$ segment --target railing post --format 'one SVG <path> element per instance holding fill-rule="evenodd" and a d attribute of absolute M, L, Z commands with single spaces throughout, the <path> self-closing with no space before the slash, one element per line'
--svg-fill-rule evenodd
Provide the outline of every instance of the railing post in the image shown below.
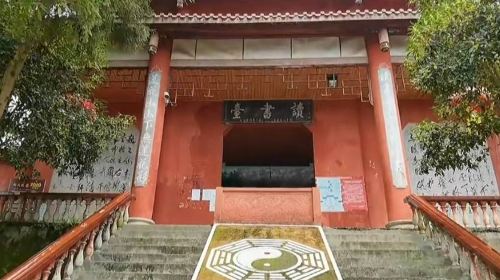
<path fill-rule="evenodd" d="M 129 220 L 129 214 L 130 202 L 126 204 L 124 216 L 124 224 L 127 224 Z"/>
<path fill-rule="evenodd" d="M 454 201 L 451 201 L 450 204 L 451 209 L 452 213 L 452 218 L 455 222 L 460 223 L 460 220 L 462 219 L 459 219 L 458 214 L 457 207 L 458 209 L 458 203 Z"/>
<path fill-rule="evenodd" d="M 18 211 L 19 214 L 18 219 L 19 222 L 24 222 L 25 220 L 25 214 L 27 210 L 29 203 L 29 197 L 25 197 L 21 196 L 21 199 Z"/>
<path fill-rule="evenodd" d="M 499 211 L 499 207 L 497 201 L 491 201 L 491 207 L 493 214 L 493 221 L 496 228 L 500 228 L 500 217 L 498 211 Z"/>
<path fill-rule="evenodd" d="M 103 239 L 104 242 L 108 241 L 110 238 L 111 232 L 110 234 L 111 228 L 111 224 L 113 220 L 111 216 L 106 222 L 104 226 L 104 230 L 102 239 Z"/>
<path fill-rule="evenodd" d="M 94 242 L 96 234 L 96 233 L 95 229 L 90 235 L 88 241 L 87 239 L 87 244 L 85 252 L 85 259 L 91 261 L 94 251 Z"/>
<path fill-rule="evenodd" d="M 418 221 L 418 228 L 420 233 L 425 233 L 426 231 L 426 227 L 423 215 L 423 213 L 417 209 Z"/>
<path fill-rule="evenodd" d="M 118 223 L 122 214 L 122 210 L 120 210 L 124 208 L 121 208 L 113 214 L 112 220 L 111 235 L 115 235 L 118 229 Z"/>
<path fill-rule="evenodd" d="M 101 225 L 97 230 L 97 235 L 96 237 L 94 246 L 95 250 L 99 250 L 102 246 L 103 242 L 102 236 L 103 230 L 103 225 Z"/>
<path fill-rule="evenodd" d="M 49 222 L 49 221 L 51 214 L 50 214 L 52 206 L 52 200 L 48 199 L 45 199 L 44 201 L 44 205 L 46 206 L 44 214 L 42 217 L 44 222 Z M 43 205 L 42 206 L 43 208 Z"/>
<path fill-rule="evenodd" d="M 87 243 L 86 238 L 88 238 L 87 236 L 79 245 L 78 250 L 77 257 L 76 255 L 75 261 L 74 263 L 76 267 L 80 267 L 83 266 L 84 260 L 84 253 L 86 246 Z"/>
<path fill-rule="evenodd" d="M 15 212 L 14 215 L 14 221 L 19 222 L 21 222 L 24 208 L 25 205 L 24 204 L 25 200 L 23 196 L 19 196 L 19 197 L 16 201 L 17 205 L 14 205 L 17 207 Z"/>
<path fill-rule="evenodd" d="M 60 257 L 56 263 L 56 264 L 53 276 L 51 280 L 62 280 L 62 276 L 61 278 L 62 272 L 62 267 L 64 263 L 65 256 Z"/>
<path fill-rule="evenodd" d="M 478 203 L 473 201 L 472 203 L 471 201 L 472 212 L 473 210 L 473 215 L 474 227 L 479 228 L 481 225 L 480 217 L 478 211 Z"/>
<path fill-rule="evenodd" d="M 92 202 L 93 201 L 89 198 L 88 198 L 84 200 L 85 202 L 85 210 L 83 214 L 83 219 L 85 219 L 89 217 L 90 215 L 90 206 Z"/>
<path fill-rule="evenodd" d="M 33 220 L 34 206 L 33 206 L 36 202 L 34 198 L 27 198 L 26 206 L 24 215 L 23 216 L 23 221 L 28 222 L 32 222 Z"/>
<path fill-rule="evenodd" d="M 38 222 L 42 221 L 43 215 L 42 213 L 41 215 L 42 200 L 43 202 L 42 197 L 37 197 L 35 203 L 34 209 L 33 220 L 34 222 Z"/>
<path fill-rule="evenodd" d="M 462 201 L 461 203 L 460 201 L 460 207 L 462 211 L 462 218 L 463 224 L 466 228 L 469 227 L 467 211 L 467 203 L 466 201 Z"/>
<path fill-rule="evenodd" d="M 49 266 L 43 271 L 42 276 L 42 280 L 48 280 L 50 276 L 52 269 L 54 266 L 54 264 L 53 264 Z"/>
<path fill-rule="evenodd" d="M 64 270 L 63 279 L 66 280 L 70 280 L 74 270 L 74 257 L 76 250 L 75 248 L 74 248 L 69 251 L 68 256 L 66 261 L 66 265 Z"/>
<path fill-rule="evenodd" d="M 480 271 L 479 273 L 478 264 L 477 265 L 478 261 L 477 255 L 473 254 L 471 254 L 470 270 L 469 274 L 470 273 L 471 280 L 481 280 Z"/>
<path fill-rule="evenodd" d="M 491 227 L 489 214 L 488 213 L 488 202 L 486 201 L 481 201 L 481 205 L 483 216 L 484 225 L 486 228 L 490 228 Z"/>

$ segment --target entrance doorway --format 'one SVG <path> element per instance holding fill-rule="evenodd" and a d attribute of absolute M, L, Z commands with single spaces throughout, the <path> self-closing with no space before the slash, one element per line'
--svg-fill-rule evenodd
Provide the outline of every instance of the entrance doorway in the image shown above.
<path fill-rule="evenodd" d="M 314 162 L 313 139 L 312 133 L 303 125 L 295 125 L 270 124 L 266 125 L 236 125 L 225 135 L 223 145 L 223 163 L 222 186 L 227 187 L 310 187 L 314 186 Z"/>

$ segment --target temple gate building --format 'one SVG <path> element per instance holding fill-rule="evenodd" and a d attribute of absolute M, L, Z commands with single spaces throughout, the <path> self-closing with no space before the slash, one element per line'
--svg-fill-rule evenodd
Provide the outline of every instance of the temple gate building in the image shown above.
<path fill-rule="evenodd" d="M 111 51 L 105 82 L 95 95 L 107 102 L 111 114 L 128 114 L 136 117 L 136 126 L 110 147 L 110 151 L 96 164 L 95 174 L 81 179 L 60 175 L 40 162 L 36 167 L 42 172 L 39 192 L 132 192 L 136 198 L 131 207 L 131 219 L 137 222 L 163 224 L 255 223 L 260 224 L 317 224 L 330 227 L 375 228 L 404 224 L 411 220 L 412 211 L 403 201 L 408 194 L 452 196 L 486 196 L 499 195 L 497 180 L 500 173 L 499 143 L 495 138 L 488 142 L 492 154 L 477 171 L 461 170 L 450 171 L 443 176 L 421 175 L 416 172 L 416 162 L 421 154 L 410 133 L 411 127 L 422 120 L 435 118 L 432 112 L 432 100 L 412 87 L 403 65 L 410 26 L 418 17 L 418 12 L 404 0 L 371 1 L 353 0 L 332 1 L 328 0 L 264 1 L 198 0 L 193 5 L 179 1 L 151 1 L 156 14 L 150 23 L 154 31 L 147 49 L 131 52 Z M 0 168 L 0 191 L 24 191 L 27 187 L 18 185 L 12 168 L 4 164 Z"/>

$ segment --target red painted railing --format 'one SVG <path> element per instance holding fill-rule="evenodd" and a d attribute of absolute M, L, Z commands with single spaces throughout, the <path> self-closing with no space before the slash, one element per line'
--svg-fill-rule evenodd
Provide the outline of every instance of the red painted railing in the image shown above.
<path fill-rule="evenodd" d="M 473 229 L 500 229 L 500 196 L 468 197 L 470 196 L 422 196 L 422 198 L 429 202 L 438 210 L 442 212 L 459 224 L 465 227 Z"/>
<path fill-rule="evenodd" d="M 123 193 L 113 199 L 102 208 L 48 246 L 12 271 L 3 277 L 2 280 L 45 280 L 50 279 L 54 280 L 67 279 L 71 279 L 74 268 L 82 266 L 85 259 L 91 259 L 95 249 L 99 249 L 116 231 L 128 221 L 128 208 L 133 196 L 129 193 Z"/>
<path fill-rule="evenodd" d="M 413 221 L 416 227 L 431 240 L 433 241 L 436 246 L 444 251 L 450 258 L 454 264 L 460 265 L 463 269 L 471 272 L 472 279 L 497 279 L 500 275 L 500 253 L 495 250 L 468 230 L 450 218 L 444 213 L 438 210 L 429 202 L 425 198 L 412 194 L 404 200 L 411 206 L 413 213 Z"/>

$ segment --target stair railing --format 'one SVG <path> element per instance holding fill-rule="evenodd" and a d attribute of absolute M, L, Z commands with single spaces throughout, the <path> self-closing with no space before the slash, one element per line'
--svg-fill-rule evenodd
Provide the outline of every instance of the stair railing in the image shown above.
<path fill-rule="evenodd" d="M 129 220 L 128 209 L 133 197 L 130 193 L 122 193 L 92 215 L 75 227 L 70 230 L 62 236 L 2 278 L 2 280 L 59 280 L 63 279 L 67 280 L 71 279 L 75 267 L 79 267 L 83 266 L 84 260 L 91 260 L 93 255 L 94 251 L 102 247 L 103 243 L 109 240 L 112 235 Z"/>
<path fill-rule="evenodd" d="M 422 196 L 422 198 L 432 204 L 438 211 L 442 212 L 459 224 L 469 229 L 480 230 L 500 229 L 500 196 L 468 197 L 470 196 Z"/>
<path fill-rule="evenodd" d="M 117 194 L 98 193 L 94 194 L 62 193 L 0 193 L 0 222 L 34 223 L 38 222 L 45 223 L 78 223 L 84 220 L 111 201 Z"/>
<path fill-rule="evenodd" d="M 465 271 L 469 271 L 471 278 L 475 280 L 492 279 L 500 279 L 500 253 L 495 250 L 475 235 L 457 223 L 442 212 L 437 210 L 434 206 L 423 198 L 413 194 L 405 198 L 405 202 L 409 204 L 413 212 L 413 222 L 420 232 L 433 242 L 437 249 L 441 249 L 452 261 L 454 265 L 459 265 Z"/>

